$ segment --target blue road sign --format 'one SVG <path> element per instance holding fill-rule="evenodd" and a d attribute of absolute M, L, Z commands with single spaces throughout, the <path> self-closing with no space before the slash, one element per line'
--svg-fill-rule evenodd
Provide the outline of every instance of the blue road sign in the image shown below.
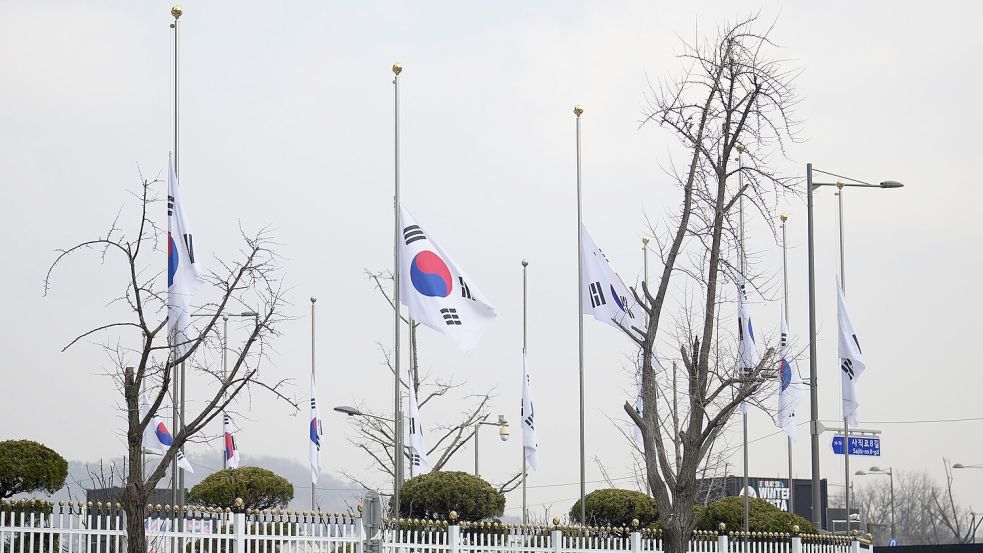
<path fill-rule="evenodd" d="M 880 438 L 850 436 L 850 455 L 867 456 L 880 456 Z M 840 455 L 844 454 L 844 437 L 838 435 L 833 437 L 832 442 L 832 448 L 834 453 Z"/>

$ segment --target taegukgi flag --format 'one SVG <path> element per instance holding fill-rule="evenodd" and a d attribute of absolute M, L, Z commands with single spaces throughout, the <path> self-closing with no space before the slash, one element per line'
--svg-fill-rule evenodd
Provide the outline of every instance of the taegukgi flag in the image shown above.
<path fill-rule="evenodd" d="M 203 280 L 199 265 L 196 263 L 193 236 L 187 221 L 185 207 L 181 199 L 181 192 L 177 180 L 172 157 L 170 156 L 168 170 L 168 235 L 167 240 L 168 276 L 168 314 L 167 325 L 170 344 L 175 348 L 177 356 L 183 356 L 195 338 L 191 330 L 191 311 L 190 302 Z"/>
<path fill-rule="evenodd" d="M 144 449 L 151 451 L 160 455 L 164 455 L 173 444 L 173 437 L 166 425 L 160 416 L 155 411 L 144 431 L 142 443 Z M 178 450 L 176 456 L 177 463 L 178 467 L 191 473 L 195 472 L 190 463 L 180 450 Z M 151 404 L 147 396 L 146 391 L 141 392 L 141 417 L 146 417 L 150 410 Z"/>
<path fill-rule="evenodd" d="M 588 232 L 585 226 L 581 225 L 582 264 L 581 268 L 583 287 L 581 291 L 583 299 L 583 314 L 592 315 L 596 320 L 618 328 L 617 322 L 628 328 L 635 324 L 636 317 L 641 322 L 641 313 L 630 290 L 626 287 Z"/>
<path fill-rule="evenodd" d="M 240 456 L 236 441 L 233 434 L 233 428 L 232 419 L 227 413 L 223 413 L 224 440 L 226 463 L 226 468 L 238 468 L 240 464 Z"/>
<path fill-rule="evenodd" d="M 746 286 L 742 275 L 738 282 L 738 349 L 741 368 L 745 374 L 751 373 L 760 363 L 761 359 L 756 347 L 756 342 L 751 317 L 747 302 Z M 747 413 L 747 401 L 743 401 L 742 406 L 742 412 Z"/>
<path fill-rule="evenodd" d="M 309 457 L 311 472 L 312 483 L 316 485 L 321 470 L 320 455 L 321 438 L 323 434 L 322 423 L 318 411 L 316 397 L 316 383 L 313 373 L 311 379 L 310 421 L 309 424 Z"/>
<path fill-rule="evenodd" d="M 780 380 L 779 403 L 776 420 L 778 426 L 794 441 L 796 435 L 796 425 L 795 412 L 800 400 L 802 382 L 795 359 L 792 353 L 788 325 L 783 311 L 781 318 L 781 332 L 779 356 L 779 374 Z"/>
<path fill-rule="evenodd" d="M 843 417 L 847 420 L 848 425 L 854 427 L 859 424 L 859 405 L 858 380 L 865 370 L 865 363 L 859 342 L 848 313 L 842 288 L 837 285 L 838 308 L 837 312 L 839 332 L 838 348 L 841 368 L 842 398 Z"/>
<path fill-rule="evenodd" d="M 521 414 L 523 447 L 526 461 L 533 470 L 539 470 L 538 445 L 538 440 L 535 427 L 535 411 L 532 392 L 531 391 L 531 381 L 527 364 L 527 356 L 523 353 L 523 380 Z"/>
<path fill-rule="evenodd" d="M 401 302 L 408 307 L 409 317 L 447 336 L 463 351 L 473 350 L 488 325 L 497 317 L 494 309 L 475 284 L 450 258 L 410 215 L 404 207 L 400 206 L 400 227 L 402 231 L 398 247 Z"/>
<path fill-rule="evenodd" d="M 408 384 L 408 412 L 409 422 L 410 454 L 411 459 L 410 466 L 411 478 L 429 472 L 431 468 L 428 459 L 422 422 L 420 418 L 419 409 L 416 392 L 413 380 L 411 379 Z"/>

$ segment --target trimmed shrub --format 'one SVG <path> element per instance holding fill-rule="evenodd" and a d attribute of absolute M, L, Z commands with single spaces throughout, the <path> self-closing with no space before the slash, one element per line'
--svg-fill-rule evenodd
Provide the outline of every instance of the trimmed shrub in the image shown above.
<path fill-rule="evenodd" d="M 460 521 L 477 521 L 503 515 L 506 498 L 487 482 L 470 474 L 456 471 L 438 471 L 421 475 L 408 480 L 401 489 L 399 512 L 401 517 L 416 518 L 447 517 L 451 511 L 456 511 Z"/>
<path fill-rule="evenodd" d="M 243 467 L 235 469 L 227 469 L 213 473 L 191 489 L 188 495 L 189 501 L 211 507 L 229 508 L 237 511 L 236 498 L 241 498 L 244 503 L 242 509 L 266 509 L 286 507 L 294 495 L 293 486 L 284 478 L 269 470 L 257 467 Z"/>
<path fill-rule="evenodd" d="M 644 493 L 638 491 L 625 489 L 598 489 L 586 495 L 586 524 L 601 526 L 631 526 L 632 519 L 638 519 L 640 527 L 650 527 L 658 521 L 658 512 L 655 500 Z M 569 516 L 572 522 L 585 523 L 580 520 L 581 503 L 578 499 L 571 508 Z"/>
<path fill-rule="evenodd" d="M 0 499 L 9 498 L 16 494 L 42 492 L 51 494 L 63 487 L 68 474 L 68 463 L 63 457 L 53 450 L 37 442 L 28 440 L 9 440 L 0 442 Z"/>
<path fill-rule="evenodd" d="M 769 502 L 758 498 L 749 498 L 749 530 L 753 532 L 774 532 L 787 533 L 792 531 L 793 525 L 798 525 L 801 533 L 817 533 L 814 525 L 806 519 L 800 516 L 782 511 Z M 720 522 L 727 524 L 727 529 L 735 531 L 743 528 L 743 497 L 737 496 L 731 496 L 719 500 L 707 506 L 698 519 L 698 529 L 705 530 L 717 530 Z"/>

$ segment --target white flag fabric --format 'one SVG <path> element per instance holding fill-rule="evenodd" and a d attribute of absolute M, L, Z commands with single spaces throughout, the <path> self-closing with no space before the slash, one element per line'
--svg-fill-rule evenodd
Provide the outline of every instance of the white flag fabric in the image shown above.
<path fill-rule="evenodd" d="M 797 364 L 792 354 L 790 336 L 784 313 L 781 315 L 781 332 L 779 356 L 780 360 L 779 372 L 780 380 L 779 403 L 777 414 L 777 424 L 787 435 L 790 439 L 795 440 L 796 436 L 796 425 L 795 412 L 800 401 L 802 381 L 798 371 Z"/>
<path fill-rule="evenodd" d="M 641 310 L 636 304 L 633 294 L 624 284 L 600 249 L 590 235 L 585 226 L 581 225 L 582 264 L 581 268 L 583 287 L 581 291 L 583 299 L 583 314 L 592 315 L 596 320 L 618 328 L 617 322 L 627 327 L 633 326 L 637 317 L 641 322 Z"/>
<path fill-rule="evenodd" d="M 173 444 L 173 437 L 168 428 L 160 416 L 155 412 L 146 427 L 143 434 L 143 448 L 163 456 Z M 177 463 L 178 467 L 190 473 L 194 472 L 192 466 L 180 450 L 177 453 Z M 146 416 L 150 409 L 150 404 L 145 391 L 141 395 L 141 417 Z"/>
<path fill-rule="evenodd" d="M 195 336 L 190 332 L 191 322 L 191 311 L 190 302 L 203 280 L 201 272 L 195 258 L 193 236 L 187 221 L 186 208 L 182 202 L 172 157 L 168 167 L 168 236 L 167 245 L 168 267 L 168 318 L 167 322 L 169 343 L 175 348 L 177 357 L 185 354 Z"/>
<path fill-rule="evenodd" d="M 842 407 L 843 415 L 849 426 L 856 427 L 859 423 L 859 415 L 858 411 L 860 403 L 857 383 L 865 370 L 865 363 L 859 342 L 848 313 L 842 288 L 838 285 L 838 312 L 839 341 L 838 348 L 841 366 L 842 398 Z"/>
<path fill-rule="evenodd" d="M 407 306 L 411 318 L 447 336 L 462 350 L 467 352 L 473 349 L 488 326 L 496 317 L 495 310 L 474 283 L 425 232 L 410 215 L 404 207 L 400 206 L 400 226 L 402 233 L 398 248 L 401 303 Z"/>
<path fill-rule="evenodd" d="M 240 464 L 240 456 L 236 441 L 233 434 L 233 426 L 231 417 L 227 413 L 223 413 L 224 437 L 226 464 L 226 468 L 238 468 Z"/>
<path fill-rule="evenodd" d="M 758 352 L 749 309 L 747 303 L 746 286 L 742 275 L 738 283 L 738 347 L 741 369 L 746 374 L 751 372 L 757 367 L 761 360 Z M 747 414 L 748 401 L 744 401 L 741 406 L 742 412 Z"/>
<path fill-rule="evenodd" d="M 523 382 L 521 411 L 522 431 L 522 435 L 524 454 L 528 466 L 534 470 L 539 470 L 538 441 L 535 426 L 535 410 L 533 396 L 531 390 L 531 379 L 529 373 L 527 361 L 527 356 L 523 353 Z"/>
<path fill-rule="evenodd" d="M 431 469 L 428 458 L 422 422 L 420 418 L 419 409 L 416 393 L 412 380 L 410 380 L 408 388 L 408 402 L 409 406 L 408 411 L 409 423 L 410 453 L 411 461 L 410 466 L 411 478 L 429 472 Z"/>
<path fill-rule="evenodd" d="M 311 379 L 310 421 L 309 424 L 309 457 L 311 472 L 311 478 L 312 484 L 316 484 L 318 479 L 321 468 L 320 456 L 321 438 L 323 434 L 322 423 L 318 411 L 316 397 L 316 383 L 313 373 Z"/>

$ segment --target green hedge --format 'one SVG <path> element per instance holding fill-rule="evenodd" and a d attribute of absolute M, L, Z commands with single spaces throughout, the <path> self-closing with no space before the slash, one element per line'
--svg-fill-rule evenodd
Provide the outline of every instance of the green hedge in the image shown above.
<path fill-rule="evenodd" d="M 793 525 L 798 525 L 801 533 L 817 533 L 815 526 L 808 520 L 800 516 L 782 511 L 768 501 L 757 498 L 749 498 L 749 530 L 753 532 L 776 532 L 787 533 L 792 531 Z M 720 522 L 725 523 L 729 531 L 735 531 L 743 529 L 743 497 L 734 496 L 724 498 L 713 503 L 702 509 L 697 518 L 698 524 L 697 529 L 704 530 L 717 530 Z"/>
<path fill-rule="evenodd" d="M 414 477 L 407 481 L 401 489 L 399 512 L 401 517 L 412 518 L 430 518 L 435 516 L 446 518 L 451 511 L 455 511 L 461 521 L 477 521 L 503 515 L 506 498 L 487 482 L 470 474 L 456 471 L 437 471 Z"/>
<path fill-rule="evenodd" d="M 625 489 L 598 489 L 586 495 L 586 524 L 594 526 L 631 526 L 633 519 L 638 519 L 640 527 L 650 527 L 658 521 L 658 512 L 655 500 L 644 493 L 638 491 Z M 581 503 L 578 499 L 570 509 L 570 519 L 575 522 L 581 523 Z"/>
<path fill-rule="evenodd" d="M 284 508 L 294 496 L 294 490 L 292 484 L 284 478 L 269 470 L 257 467 L 243 467 L 235 469 L 227 469 L 213 473 L 192 488 L 188 495 L 189 501 L 212 507 L 228 508 L 237 511 L 236 498 L 244 499 L 242 509 L 258 509 Z"/>

